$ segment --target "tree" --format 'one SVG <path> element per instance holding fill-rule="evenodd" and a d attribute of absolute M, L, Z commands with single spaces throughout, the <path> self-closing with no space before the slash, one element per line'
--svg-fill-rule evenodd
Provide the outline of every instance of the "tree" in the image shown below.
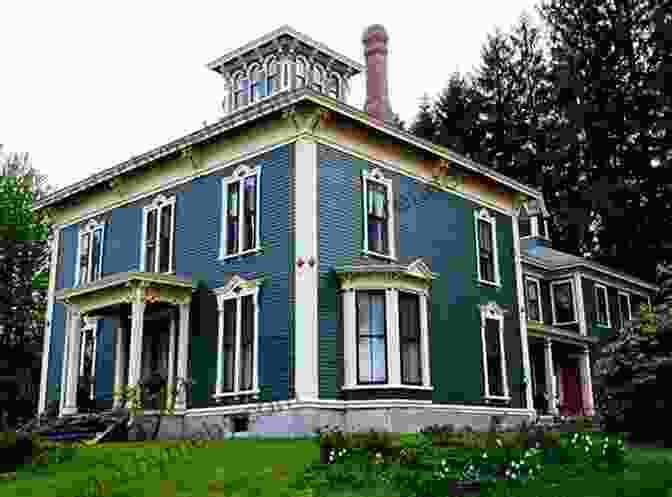
<path fill-rule="evenodd" d="M 415 117 L 413 122 L 409 130 L 412 134 L 420 138 L 430 141 L 434 139 L 436 131 L 436 125 L 434 119 L 430 97 L 426 93 L 421 97 L 419 110 Z"/>

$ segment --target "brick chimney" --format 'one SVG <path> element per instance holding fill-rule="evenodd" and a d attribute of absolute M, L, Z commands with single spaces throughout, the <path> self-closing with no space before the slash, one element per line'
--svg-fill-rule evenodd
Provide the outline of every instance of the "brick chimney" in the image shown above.
<path fill-rule="evenodd" d="M 389 101 L 387 75 L 387 45 L 388 37 L 384 27 L 378 23 L 368 27 L 363 34 L 364 53 L 366 62 L 366 87 L 367 91 L 364 109 L 370 116 L 383 121 L 393 121 L 393 115 Z"/>

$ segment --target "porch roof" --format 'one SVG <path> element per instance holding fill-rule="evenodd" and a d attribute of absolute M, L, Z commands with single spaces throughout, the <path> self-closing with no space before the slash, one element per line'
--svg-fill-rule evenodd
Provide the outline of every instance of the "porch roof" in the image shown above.
<path fill-rule="evenodd" d="M 553 339 L 560 342 L 587 346 L 595 344 L 599 341 L 598 337 L 581 334 L 536 322 L 532 321 L 527 321 L 528 335 Z"/>

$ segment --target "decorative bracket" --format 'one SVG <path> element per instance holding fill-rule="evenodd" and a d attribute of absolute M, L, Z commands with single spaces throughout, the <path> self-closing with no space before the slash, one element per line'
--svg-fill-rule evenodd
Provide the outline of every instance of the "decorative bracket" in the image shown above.
<path fill-rule="evenodd" d="M 298 111 L 295 106 L 293 106 L 283 113 L 283 119 L 291 119 L 296 129 L 297 133 L 306 133 L 313 134 L 316 130 L 318 126 L 323 124 L 333 117 L 329 111 L 321 108 L 317 108 L 306 111 Z"/>
<path fill-rule="evenodd" d="M 188 144 L 179 150 L 180 157 L 188 159 L 191 163 L 193 169 L 199 169 L 200 165 L 198 160 L 196 159 L 194 151 L 194 147 Z"/>

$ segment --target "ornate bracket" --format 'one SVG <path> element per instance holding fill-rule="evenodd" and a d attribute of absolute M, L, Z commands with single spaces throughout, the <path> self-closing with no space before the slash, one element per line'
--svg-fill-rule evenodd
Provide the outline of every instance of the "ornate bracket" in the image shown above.
<path fill-rule="evenodd" d="M 128 181 L 120 176 L 116 176 L 108 181 L 108 187 L 117 195 L 124 198 L 127 194 L 130 186 Z"/>
<path fill-rule="evenodd" d="M 179 150 L 180 157 L 188 159 L 191 163 L 193 169 L 198 169 L 200 166 L 199 162 L 195 156 L 194 147 L 188 144 Z"/>
<path fill-rule="evenodd" d="M 331 113 L 325 109 L 318 108 L 305 111 L 299 111 L 293 106 L 283 113 L 283 119 L 291 119 L 296 129 L 297 133 L 308 133 L 313 134 L 319 125 L 322 125 L 333 117 Z"/>

